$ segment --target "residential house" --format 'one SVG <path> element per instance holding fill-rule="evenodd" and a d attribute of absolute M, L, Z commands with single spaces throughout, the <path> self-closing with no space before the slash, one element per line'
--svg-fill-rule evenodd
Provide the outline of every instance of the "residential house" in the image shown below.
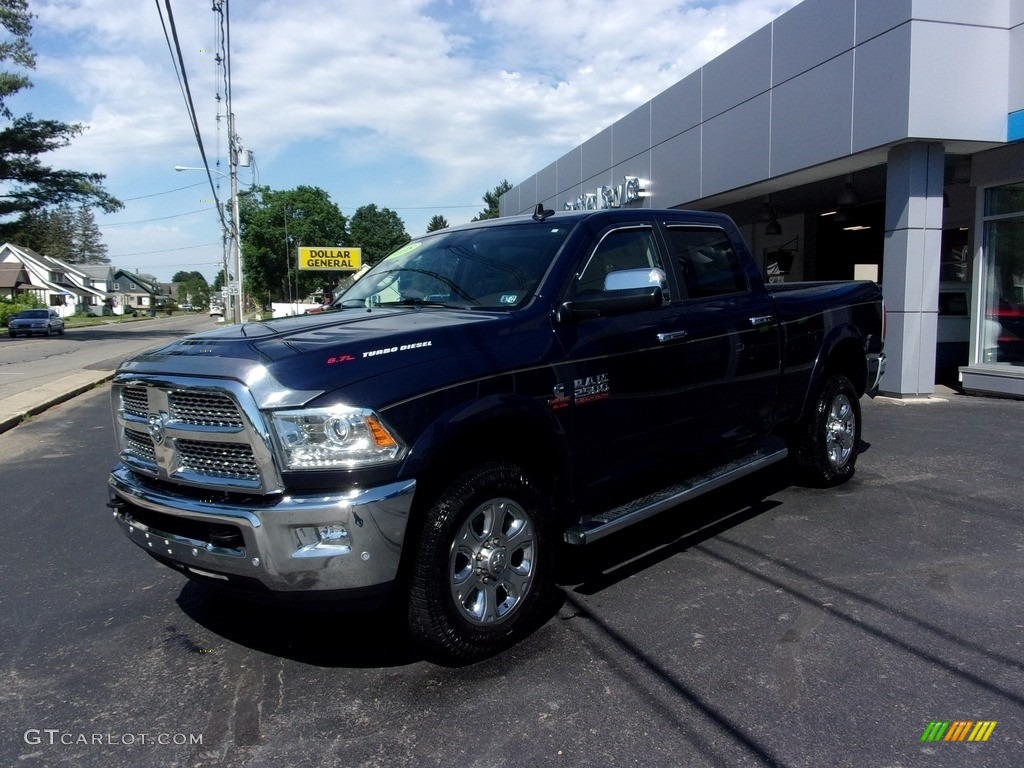
<path fill-rule="evenodd" d="M 0 247 L 0 293 L 12 299 L 25 294 L 33 294 L 41 305 L 54 308 L 63 318 L 79 312 L 100 315 L 109 298 L 105 285 L 96 288 L 96 280 L 80 266 L 70 265 L 48 256 L 43 256 L 28 248 L 7 243 Z"/>

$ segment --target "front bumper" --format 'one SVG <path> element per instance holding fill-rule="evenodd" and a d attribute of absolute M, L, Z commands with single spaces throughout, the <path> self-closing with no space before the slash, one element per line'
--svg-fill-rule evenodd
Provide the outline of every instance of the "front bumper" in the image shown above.
<path fill-rule="evenodd" d="M 159 559 L 181 569 L 186 575 L 250 589 L 257 584 L 269 593 L 340 592 L 386 585 L 396 578 L 416 481 L 411 480 L 342 492 L 300 496 L 240 497 L 243 501 L 205 500 L 150 484 L 124 464 L 117 465 L 108 479 L 114 516 L 132 541 Z"/>

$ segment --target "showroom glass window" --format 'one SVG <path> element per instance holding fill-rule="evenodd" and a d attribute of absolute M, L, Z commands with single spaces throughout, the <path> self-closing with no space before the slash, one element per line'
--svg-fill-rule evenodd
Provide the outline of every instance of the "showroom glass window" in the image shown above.
<path fill-rule="evenodd" d="M 984 306 L 982 334 L 982 362 L 1024 366 L 1024 181 L 985 189 L 984 208 L 984 244 L 986 272 L 983 298 Z"/>

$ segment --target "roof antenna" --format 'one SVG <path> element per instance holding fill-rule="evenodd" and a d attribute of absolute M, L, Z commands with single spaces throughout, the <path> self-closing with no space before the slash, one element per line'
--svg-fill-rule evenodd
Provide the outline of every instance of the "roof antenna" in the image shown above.
<path fill-rule="evenodd" d="M 547 218 L 553 215 L 554 211 L 550 209 L 545 209 L 540 202 L 536 206 L 532 217 L 535 221 L 542 222 Z"/>

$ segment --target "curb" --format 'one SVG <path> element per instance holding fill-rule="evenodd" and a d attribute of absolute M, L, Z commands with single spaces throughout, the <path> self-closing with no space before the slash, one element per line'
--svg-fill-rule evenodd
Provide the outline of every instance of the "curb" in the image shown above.
<path fill-rule="evenodd" d="M 0 400 L 0 434 L 10 430 L 22 423 L 25 419 L 38 414 L 56 405 L 63 403 L 112 379 L 114 375 L 114 371 L 100 371 L 73 374 L 60 379 L 48 386 Z"/>

